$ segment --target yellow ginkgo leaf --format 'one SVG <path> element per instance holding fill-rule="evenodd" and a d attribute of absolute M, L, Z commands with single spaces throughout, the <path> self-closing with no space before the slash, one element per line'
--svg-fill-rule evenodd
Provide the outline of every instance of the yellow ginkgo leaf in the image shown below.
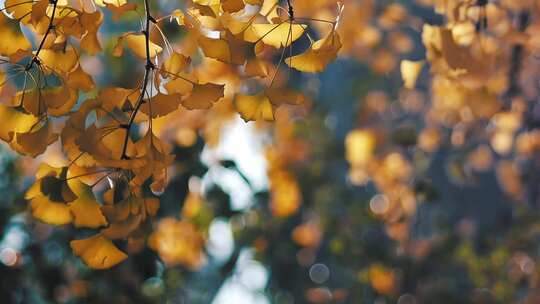
<path fill-rule="evenodd" d="M 80 65 L 75 69 L 75 70 L 70 73 L 66 80 L 69 87 L 77 90 L 81 90 L 85 92 L 87 92 L 93 89 L 95 85 L 93 80 L 91 76 L 84 71 Z"/>
<path fill-rule="evenodd" d="M 115 222 L 110 224 L 107 228 L 101 230 L 101 233 L 106 237 L 110 239 L 122 239 L 126 238 L 134 231 L 139 227 L 141 222 L 142 216 L 138 215 L 130 215 L 127 220 Z"/>
<path fill-rule="evenodd" d="M 101 45 L 98 39 L 97 33 L 100 26 L 103 21 L 103 13 L 98 10 L 93 13 L 89 13 L 83 14 L 80 18 L 82 26 L 86 29 L 86 32 L 81 39 L 80 43 L 80 47 L 84 50 L 91 55 L 95 55 L 102 50 Z"/>
<path fill-rule="evenodd" d="M 268 62 L 258 58 L 252 58 L 247 61 L 245 67 L 245 74 L 250 77 L 264 77 L 268 76 L 270 67 L 270 65 Z"/>
<path fill-rule="evenodd" d="M 244 1 L 242 0 L 222 0 L 221 2 L 222 9 L 226 12 L 230 13 L 237 12 L 241 10 L 245 7 Z"/>
<path fill-rule="evenodd" d="M 6 12 L 11 15 L 14 19 L 19 19 L 24 18 L 23 22 L 30 18 L 29 14 L 30 15 L 32 11 L 33 7 L 33 1 L 21 0 L 5 0 L 3 3 L 3 7 L 6 8 Z"/>
<path fill-rule="evenodd" d="M 284 104 L 293 105 L 299 105 L 304 103 L 304 96 L 301 94 L 292 90 L 272 88 L 266 89 L 266 95 L 270 101 L 274 106 L 279 106 Z"/>
<path fill-rule="evenodd" d="M 54 225 L 61 225 L 69 223 L 73 220 L 72 214 L 67 203 L 76 200 L 77 196 L 68 185 L 67 179 L 68 167 L 58 168 L 52 167 L 42 163 L 36 174 L 37 181 L 29 188 L 25 195 L 25 199 L 29 200 L 33 216 L 37 219 L 43 222 Z"/>
<path fill-rule="evenodd" d="M 55 168 L 44 163 L 43 162 L 36 173 L 36 177 L 37 181 L 29 188 L 25 195 L 25 199 L 31 199 L 40 196 L 46 196 L 52 201 L 65 203 L 73 201 L 77 198 L 75 194 L 68 185 L 66 179 L 68 171 L 67 167 Z"/>
<path fill-rule="evenodd" d="M 208 109 L 216 102 L 224 96 L 224 85 L 220 85 L 211 83 L 204 84 L 194 84 L 193 89 L 190 95 L 181 102 L 184 107 L 191 110 L 196 109 Z"/>
<path fill-rule="evenodd" d="M 24 113 L 16 108 L 3 105 L 0 105 L 0 120 L 5 124 L 3 128 L 0 128 L 0 139 L 9 142 L 12 140 L 12 136 L 16 133 L 25 133 L 29 131 L 34 124 L 38 122 L 38 117 L 33 115 Z"/>
<path fill-rule="evenodd" d="M 170 57 L 166 60 L 164 62 L 162 68 L 162 74 L 165 78 L 171 76 L 167 73 L 174 74 L 178 74 L 188 66 L 191 61 L 190 57 L 187 57 L 182 54 L 177 52 L 173 52 Z"/>
<path fill-rule="evenodd" d="M 177 74 L 173 78 L 177 76 L 179 77 L 171 80 L 164 84 L 165 88 L 169 94 L 176 94 L 185 95 L 190 93 L 193 89 L 194 85 L 198 79 L 191 74 L 183 73 L 185 72 L 181 72 Z"/>
<path fill-rule="evenodd" d="M 36 116 L 40 116 L 47 112 L 49 114 L 55 116 L 61 116 L 67 114 L 75 104 L 78 98 L 77 90 L 72 89 L 68 86 L 61 86 L 59 87 L 50 87 L 40 90 L 18 91 L 14 99 L 13 104 L 22 105 L 27 112 Z"/>
<path fill-rule="evenodd" d="M 50 123 L 46 122 L 43 126 L 35 128 L 34 132 L 22 133 L 15 133 L 14 138 L 10 145 L 13 149 L 22 154 L 34 157 L 43 153 L 47 148 L 51 144 L 57 140 L 58 134 L 55 133 L 54 134 Z"/>
<path fill-rule="evenodd" d="M 46 15 L 47 9 L 50 4 L 48 0 L 39 0 L 33 5 L 31 13 L 31 22 L 34 26 L 38 25 L 42 18 L 46 17 Z"/>
<path fill-rule="evenodd" d="M 190 24 L 185 15 L 180 9 L 175 9 L 171 14 L 170 21 L 175 20 L 176 22 L 179 26 L 183 26 L 190 25 Z"/>
<path fill-rule="evenodd" d="M 294 24 L 288 21 L 277 24 L 253 24 L 251 27 L 255 36 L 265 44 L 272 46 L 276 48 L 287 47 L 293 42 L 300 38 L 304 32 L 306 25 L 298 24 Z"/>
<path fill-rule="evenodd" d="M 125 4 L 118 5 L 113 5 L 115 4 L 106 3 L 106 7 L 111 11 L 113 21 L 118 21 L 122 16 L 128 12 L 132 11 L 135 12 L 137 8 L 137 4 L 133 3 L 127 3 L 126 4 L 125 1 L 119 1 L 120 3 L 124 2 Z"/>
<path fill-rule="evenodd" d="M 403 60 L 400 65 L 400 69 L 402 78 L 404 82 L 404 87 L 410 89 L 415 89 L 417 79 L 425 63 L 424 60 L 417 61 Z"/>
<path fill-rule="evenodd" d="M 95 3 L 99 6 L 106 6 L 106 4 L 109 4 L 114 6 L 119 7 L 126 4 L 128 2 L 125 0 L 94 0 Z"/>
<path fill-rule="evenodd" d="M 238 94 L 234 100 L 234 105 L 236 109 L 239 113 L 243 120 L 247 122 L 250 121 L 263 120 L 270 121 L 274 121 L 274 106 L 266 95 L 264 91 L 260 93 L 255 95 L 244 95 Z"/>
<path fill-rule="evenodd" d="M 160 93 L 156 94 L 158 95 L 153 96 L 150 100 L 146 100 L 144 104 L 141 107 L 141 112 L 151 116 L 153 118 L 157 118 L 168 114 L 178 109 L 181 99 L 181 94 L 172 94 L 168 95 Z"/>
<path fill-rule="evenodd" d="M 113 51 L 113 55 L 118 57 L 122 56 L 123 52 L 123 48 L 124 42 L 128 48 L 139 58 L 146 59 L 146 38 L 144 34 L 128 33 L 118 38 L 118 42 Z M 154 57 L 162 52 L 162 47 L 156 44 L 149 40 L 149 56 Z"/>
<path fill-rule="evenodd" d="M 304 53 L 294 56 L 285 59 L 286 64 L 300 71 L 313 73 L 322 71 L 329 63 L 336 59 L 337 53 L 341 47 L 341 42 L 338 33 L 334 31 L 324 38 L 313 43 L 309 49 Z"/>
<path fill-rule="evenodd" d="M 219 18 L 220 21 L 222 25 L 230 31 L 233 35 L 237 35 L 245 31 L 250 28 L 250 24 L 249 21 L 242 20 L 238 19 L 234 16 L 226 12 L 224 12 Z M 248 39 L 244 39 L 247 41 L 253 42 L 258 38 L 255 38 L 250 40 Z"/>
<path fill-rule="evenodd" d="M 73 216 L 73 222 L 76 227 L 95 228 L 108 224 L 100 209 L 101 205 L 97 202 L 90 186 L 76 180 L 70 180 L 68 182 L 71 188 L 77 196 L 77 199 L 67 204 L 68 205 Z"/>
<path fill-rule="evenodd" d="M 228 42 L 224 39 L 213 39 L 201 36 L 198 40 L 201 48 L 205 56 L 219 60 L 223 62 L 231 62 L 231 51 Z"/>
<path fill-rule="evenodd" d="M 72 220 L 72 216 L 69 207 L 64 203 L 54 202 L 44 196 L 40 196 L 33 198 L 30 202 L 30 206 L 32 210 L 32 216 L 37 219 L 45 223 L 53 225 L 62 225 L 70 223 Z"/>
<path fill-rule="evenodd" d="M 84 239 L 71 241 L 70 245 L 75 255 L 79 256 L 90 268 L 99 269 L 107 269 L 121 262 L 127 258 L 126 254 L 118 249 L 111 241 L 100 234 Z"/>
<path fill-rule="evenodd" d="M 78 55 L 73 47 L 69 47 L 64 50 L 60 50 L 44 49 L 39 53 L 38 58 L 46 67 L 59 74 L 65 74 L 75 70 L 78 65 Z"/>
<path fill-rule="evenodd" d="M 15 21 L 7 19 L 4 14 L 0 14 L 0 41 L 4 41 L 0 45 L 0 56 L 10 56 L 14 54 L 19 50 L 27 50 L 31 48 L 31 44 L 22 33 L 19 26 L 14 26 Z M 31 1 L 26 3 L 31 6 Z M 7 1 L 3 3 L 7 6 Z"/>

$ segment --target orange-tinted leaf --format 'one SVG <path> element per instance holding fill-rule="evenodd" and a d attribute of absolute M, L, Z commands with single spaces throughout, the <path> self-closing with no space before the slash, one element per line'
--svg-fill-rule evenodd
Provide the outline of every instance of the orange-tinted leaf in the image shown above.
<path fill-rule="evenodd" d="M 28 155 L 34 157 L 42 153 L 46 150 L 48 146 L 57 140 L 58 134 L 53 133 L 50 123 L 46 122 L 43 126 L 34 128 L 33 132 L 23 133 L 15 133 L 13 142 L 11 143 L 11 147 L 18 152 L 24 155 Z"/>
<path fill-rule="evenodd" d="M 208 109 L 216 102 L 224 96 L 224 85 L 220 85 L 211 83 L 204 84 L 194 84 L 193 89 L 190 95 L 181 102 L 184 107 L 191 110 L 196 109 Z"/>
<path fill-rule="evenodd" d="M 181 95 L 177 94 L 165 95 L 167 94 L 158 93 L 157 95 L 153 96 L 150 100 L 146 100 L 144 104 L 140 108 L 141 112 L 145 113 L 153 118 L 157 118 L 168 114 L 178 109 L 181 99 Z"/>

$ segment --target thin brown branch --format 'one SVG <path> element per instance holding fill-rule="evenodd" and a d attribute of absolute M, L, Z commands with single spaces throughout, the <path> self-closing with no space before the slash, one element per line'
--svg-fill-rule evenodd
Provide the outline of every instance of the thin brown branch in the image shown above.
<path fill-rule="evenodd" d="M 39 65 L 40 63 L 38 57 L 42 49 L 47 38 L 51 31 L 55 27 L 53 23 L 55 18 L 58 1 L 59 0 L 49 0 L 49 2 L 53 5 L 51 17 L 46 31 L 32 59 L 27 65 L 25 69 L 28 71 L 33 67 L 34 63 L 38 64 Z"/>
<path fill-rule="evenodd" d="M 129 137 L 130 131 L 134 123 L 137 114 L 140 108 L 144 101 L 144 97 L 146 92 L 150 77 L 151 72 L 155 67 L 151 60 L 150 51 L 150 24 L 155 22 L 155 19 L 151 16 L 149 6 L 149 0 L 144 0 L 145 12 L 146 17 L 145 24 L 145 28 L 143 32 L 145 38 L 146 60 L 144 76 L 140 94 L 136 103 L 135 107 L 130 116 L 128 123 L 125 127 L 126 131 L 122 148 L 121 159 L 129 159 L 126 153 Z"/>

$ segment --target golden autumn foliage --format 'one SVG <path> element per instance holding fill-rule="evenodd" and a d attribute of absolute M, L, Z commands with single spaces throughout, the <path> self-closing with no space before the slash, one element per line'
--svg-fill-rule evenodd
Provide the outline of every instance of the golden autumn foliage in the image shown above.
<path fill-rule="evenodd" d="M 412 249 L 410 232 L 421 203 L 430 194 L 419 186 L 437 152 L 445 148 L 458 149 L 464 154 L 443 169 L 458 184 L 480 172 L 494 171 L 494 179 L 505 195 L 519 201 L 528 189 L 521 181 L 523 164 L 537 156 L 540 149 L 540 133 L 527 127 L 533 110 L 529 104 L 538 89 L 530 83 L 526 93 L 517 93 L 515 88 L 535 78 L 535 64 L 512 63 L 517 47 L 527 57 L 539 50 L 538 24 L 526 30 L 518 28 L 509 16 L 522 9 L 509 1 L 491 2 L 480 7 L 472 0 L 418 0 L 440 14 L 442 22 L 432 26 L 410 15 L 407 7 L 399 2 L 379 5 L 374 1 L 353 1 L 197 0 L 163 6 L 157 1 L 48 1 L 5 0 L 0 18 L 0 42 L 0 65 L 0 137 L 14 152 L 42 162 L 24 197 L 33 218 L 45 224 L 68 227 L 80 234 L 69 242 L 73 254 L 93 269 L 113 268 L 148 245 L 168 267 L 179 266 L 196 271 L 207 263 L 208 217 L 204 191 L 191 188 L 176 215 L 160 214 L 161 197 L 174 175 L 189 172 L 189 166 L 177 164 L 177 148 L 195 148 L 201 139 L 208 148 L 219 146 L 221 131 L 234 117 L 271 136 L 264 146 L 268 194 L 267 215 L 277 221 L 298 220 L 294 225 L 286 225 L 287 240 L 295 246 L 296 259 L 303 267 L 315 264 L 319 247 L 330 246 L 332 253 L 347 252 L 349 244 L 325 231 L 331 225 L 347 227 L 357 219 L 342 213 L 336 223 L 315 217 L 329 201 L 338 203 L 346 198 L 332 196 L 326 187 L 309 188 L 298 168 L 313 161 L 309 174 L 316 180 L 333 173 L 324 171 L 322 152 L 325 136 L 298 129 L 298 118 L 314 105 L 312 90 L 319 79 L 312 78 L 302 91 L 294 87 L 297 80 L 323 71 L 341 55 L 368 67 L 375 77 L 397 72 L 403 86 L 390 93 L 387 85 L 375 91 L 361 83 L 357 122 L 339 138 L 345 187 L 372 191 L 361 208 L 368 216 L 357 221 L 377 221 L 400 254 L 410 254 L 420 259 L 430 248 Z M 382 263 L 365 263 L 358 279 L 378 294 L 392 299 L 400 290 L 400 272 Z M 259 222 L 266 235 L 248 237 L 258 255 L 272 249 L 274 223 L 258 217 L 252 214 L 235 218 L 237 210 L 227 210 L 242 229 Z M 313 287 L 304 296 L 312 303 L 325 303 L 347 297 L 342 291 Z M 101 26 L 108 21 L 136 20 L 141 17 L 141 25 L 105 38 Z M 112 81 L 117 71 L 107 66 L 114 61 L 133 74 L 129 81 Z M 54 149 L 61 150 L 61 165 L 52 165 L 46 154 Z M 342 112 L 323 122 L 330 129 L 340 122 Z M 421 44 L 422 56 L 409 56 L 416 41 Z M 414 41 L 408 33 L 409 29 L 419 35 Z M 518 77 L 517 67 L 528 72 Z M 407 31 L 398 25 L 409 24 Z"/>
<path fill-rule="evenodd" d="M 275 121 L 277 107 L 303 105 L 304 96 L 282 86 L 283 68 L 287 65 L 300 71 L 318 72 L 335 59 L 342 45 L 336 28 L 343 8 L 336 3 L 337 11 L 325 24 L 330 25 L 320 32 L 321 40 L 315 41 L 306 32 L 320 20 L 306 18 L 297 23 L 291 3 L 287 12 L 280 11 L 276 1 L 195 1 L 164 15 L 152 14 L 153 1 L 145 0 L 141 5 L 125 1 L 29 1 L 6 0 L 0 18 L 0 34 L 3 42 L 0 47 L 1 65 L 0 74 L 2 98 L 5 102 L 0 105 L 0 117 L 5 125 L 0 136 L 15 152 L 36 158 L 59 142 L 66 159 L 63 167 L 58 168 L 43 164 L 36 174 L 36 180 L 26 194 L 32 214 L 37 220 L 54 225 L 70 225 L 98 231 L 93 237 L 71 242 L 72 249 L 89 267 L 101 269 L 114 266 L 127 257 L 114 243 L 126 241 L 131 251 L 146 240 L 150 218 L 156 215 L 159 205 L 158 197 L 168 184 L 168 168 L 174 163 L 170 143 L 160 137 L 173 117 L 194 110 L 194 124 L 182 126 L 177 138 L 182 145 L 193 144 L 187 137 L 203 126 L 203 120 L 214 121 L 214 129 L 236 110 L 245 121 Z M 194 269 L 201 264 L 200 249 L 203 240 L 189 223 L 169 219 L 161 222 L 148 241 L 167 263 L 181 263 Z M 93 74 L 87 72 L 83 61 L 105 54 L 120 58 L 134 55 L 143 70 L 136 87 L 97 86 Z M 301 201 L 300 191 L 292 176 L 285 171 L 276 171 L 271 209 L 278 216 L 286 216 L 295 212 Z M 116 42 L 110 47 L 104 45 L 99 32 L 108 10 L 115 22 L 142 9 L 144 17 L 141 30 L 124 32 L 113 38 Z M 164 29 L 171 26 L 186 35 L 177 48 L 164 34 Z M 312 41 L 304 54 L 292 55 L 293 44 L 304 39 Z M 247 94 L 241 83 L 254 84 L 259 93 Z M 189 217 L 197 208 L 192 198 L 183 216 Z M 180 245 L 169 245 L 178 234 L 183 238 Z M 102 189 L 106 181 L 109 187 L 102 196 L 96 186 Z M 210 64 L 216 67 L 214 76 Z M 198 58 L 198 48 L 203 58 Z"/>
<path fill-rule="evenodd" d="M 538 254 L 539 221 L 540 89 L 540 0 L 415 0 L 393 1 L 357 0 L 195 0 L 181 1 L 129 0 L 4 0 L 0 7 L 0 139 L 16 161 L 5 175 L 25 175 L 8 195 L 13 204 L 5 234 L 25 215 L 20 248 L 5 245 L 11 238 L 0 239 L 0 265 L 19 276 L 21 264 L 41 269 L 41 263 L 63 269 L 55 287 L 37 292 L 48 302 L 108 301 L 131 302 L 220 301 L 222 291 L 239 284 L 252 291 L 252 298 L 270 302 L 329 303 L 538 303 L 540 292 Z M 62 255 L 47 250 L 63 242 Z M 14 295 L 26 294 L 33 282 Z M 121 296 L 111 288 L 134 293 Z"/>

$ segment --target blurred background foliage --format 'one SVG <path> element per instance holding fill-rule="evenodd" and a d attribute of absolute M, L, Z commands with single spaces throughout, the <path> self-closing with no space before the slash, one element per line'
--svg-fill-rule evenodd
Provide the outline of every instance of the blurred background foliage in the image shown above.
<path fill-rule="evenodd" d="M 538 63 L 531 49 L 517 58 L 519 66 L 530 63 L 526 69 L 510 70 L 504 92 L 515 77 L 519 83 L 517 91 L 498 95 L 506 106 L 474 110 L 479 97 L 469 96 L 455 107 L 437 104 L 437 95 L 449 96 L 453 90 L 437 92 L 435 76 L 424 70 L 419 76 L 416 89 L 404 89 L 400 71 L 401 59 L 423 60 L 427 51 L 422 36 L 422 24 L 442 25 L 447 20 L 442 6 L 462 2 L 475 7 L 476 1 L 393 1 L 347 0 L 339 29 L 343 44 L 339 59 L 320 74 L 308 75 L 290 71 L 289 85 L 308 93 L 308 106 L 278 110 L 277 123 L 245 123 L 236 116 L 216 119 L 216 115 L 191 118 L 183 113 L 173 132 L 175 162 L 148 243 L 125 261 L 109 270 L 91 270 L 72 254 L 68 241 L 79 232 L 69 227 L 52 228 L 29 217 L 23 193 L 32 182 L 37 160 L 16 156 L 3 144 L 0 156 L 0 235 L 0 294 L 3 303 L 396 303 L 540 303 L 539 280 L 540 241 L 538 148 Z M 129 53 L 120 60 L 109 56 L 117 35 L 135 26 L 139 20 L 135 15 L 113 24 L 107 11 L 102 36 L 106 50 L 102 58 L 82 61 L 101 85 L 133 86 L 138 70 Z M 529 16 L 524 28 L 532 34 L 538 30 L 536 1 L 500 1 L 489 3 L 488 13 L 515 25 L 521 13 Z M 323 0 L 311 1 L 295 0 L 297 14 L 326 16 L 336 4 Z M 152 9 L 169 11 L 180 3 L 175 1 L 159 1 Z M 182 40 L 182 32 L 172 27 L 164 30 L 171 41 Z M 41 159 L 55 160 L 54 146 Z M 474 29 L 475 40 L 491 35 Z M 203 130 L 197 123 L 208 118 Z M 139 244 L 118 244 L 124 248 Z"/>

